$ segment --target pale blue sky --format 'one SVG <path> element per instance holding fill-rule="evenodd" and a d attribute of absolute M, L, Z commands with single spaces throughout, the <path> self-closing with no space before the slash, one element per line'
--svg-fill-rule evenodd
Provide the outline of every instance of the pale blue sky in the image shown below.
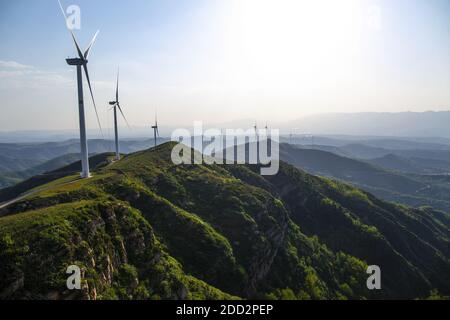
<path fill-rule="evenodd" d="M 63 0 L 63 6 L 78 4 L 81 8 L 82 29 L 75 32 L 83 48 L 98 28 L 100 33 L 89 63 L 95 94 L 103 126 L 111 125 L 111 116 L 105 105 L 114 95 L 114 80 L 116 69 L 120 64 L 122 79 L 121 101 L 132 126 L 149 125 L 157 106 L 161 120 L 169 124 L 188 124 L 195 120 L 221 122 L 244 118 L 273 121 L 291 120 L 306 114 L 330 112 L 449 110 L 450 106 L 450 0 L 344 0 L 340 1 L 314 0 L 307 1 L 291 0 L 169 0 L 151 1 Z M 76 54 L 56 0 L 2 0 L 0 4 L 0 130 L 47 129 L 77 129 L 77 111 L 74 69 L 66 65 L 64 58 Z M 95 129 L 96 123 L 92 107 L 88 104 L 88 125 Z"/>

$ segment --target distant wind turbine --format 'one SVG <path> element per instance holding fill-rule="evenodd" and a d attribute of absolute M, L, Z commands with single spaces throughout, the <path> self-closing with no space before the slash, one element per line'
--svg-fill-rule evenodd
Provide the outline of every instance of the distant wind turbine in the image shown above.
<path fill-rule="evenodd" d="M 66 59 L 67 65 L 76 66 L 77 70 L 78 99 L 79 103 L 79 118 L 80 134 L 81 156 L 82 169 L 81 178 L 90 178 L 88 152 L 88 148 L 86 132 L 85 115 L 84 105 L 83 88 L 82 69 L 83 67 L 96 114 L 98 124 L 101 132 L 102 130 L 91 86 L 87 65 L 90 52 L 99 32 L 97 31 L 83 54 L 80 48 L 73 32 L 71 29 L 69 29 L 78 54 L 78 58 L 70 58 Z M 67 25 L 67 17 L 60 1 L 58 0 L 59 4 Z"/>
<path fill-rule="evenodd" d="M 155 125 L 152 126 L 152 128 L 154 131 L 154 145 L 156 148 L 157 144 L 157 137 L 159 137 L 159 129 L 158 122 L 157 113 L 155 113 Z"/>
<path fill-rule="evenodd" d="M 257 162 L 259 165 L 259 146 L 260 148 L 259 141 L 259 136 L 257 123 L 256 121 L 254 127 L 256 140 L 257 156 Z"/>
<path fill-rule="evenodd" d="M 119 68 L 117 74 L 116 92 L 115 101 L 108 102 L 110 106 L 111 105 L 114 111 L 114 123 L 115 139 L 115 143 L 116 161 L 120 160 L 119 142 L 118 137 L 118 129 L 117 112 L 117 108 L 118 108 L 128 127 L 130 128 L 130 127 L 121 107 L 119 101 Z"/>
<path fill-rule="evenodd" d="M 266 121 L 265 130 L 265 134 L 267 138 L 268 142 L 271 138 L 271 137 L 268 124 Z"/>
<path fill-rule="evenodd" d="M 268 153 L 271 157 L 272 153 L 272 142 L 271 135 L 269 129 L 268 123 L 266 121 L 265 132 L 267 141 L 266 139 L 266 141 L 268 149 Z"/>
<path fill-rule="evenodd" d="M 227 164 L 227 155 L 226 151 L 227 145 L 227 139 L 226 130 L 222 129 L 221 130 L 222 144 L 223 155 L 222 155 L 224 162 L 224 164 Z"/>

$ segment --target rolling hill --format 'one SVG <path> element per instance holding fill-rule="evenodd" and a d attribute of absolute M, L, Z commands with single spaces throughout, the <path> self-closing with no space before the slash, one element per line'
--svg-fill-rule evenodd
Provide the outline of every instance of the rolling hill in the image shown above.
<path fill-rule="evenodd" d="M 27 166 L 23 166 L 22 169 L 14 172 L 8 171 L 0 173 L 0 189 L 8 187 L 21 182 L 31 177 L 57 169 L 72 163 L 76 161 L 80 158 L 79 154 L 67 154 L 53 159 L 31 167 Z"/>
<path fill-rule="evenodd" d="M 310 175 L 283 162 L 277 176 L 261 177 L 258 166 L 234 165 L 173 165 L 170 159 L 173 142 L 155 148 L 132 154 L 115 163 L 101 162 L 91 179 L 79 180 L 77 174 L 68 173 L 39 185 L 38 191 L 2 209 L 0 220 L 0 298 L 25 299 L 213 299 L 261 298 L 266 299 L 337 299 L 426 298 L 434 288 L 443 294 L 450 294 L 450 218 L 448 214 L 428 208 L 415 209 L 384 202 L 367 193 L 345 184 Z M 65 289 L 66 267 L 74 263 L 82 268 L 83 283 L 82 290 L 74 293 Z M 366 288 L 367 264 L 380 265 L 382 272 L 382 290 L 372 292 Z"/>
<path fill-rule="evenodd" d="M 385 200 L 390 201 L 398 202 L 413 206 L 432 206 L 436 208 L 450 212 L 450 184 L 441 182 L 434 181 L 427 176 L 415 175 L 409 175 L 398 172 L 392 171 L 368 162 L 349 158 L 325 151 L 320 150 L 300 148 L 289 144 L 280 144 L 280 159 L 313 174 L 325 176 L 348 182 L 373 194 Z M 406 164 L 402 164 L 403 168 L 407 168 Z"/>
<path fill-rule="evenodd" d="M 450 150 L 444 149 L 390 149 L 378 147 L 375 147 L 369 144 L 352 143 L 337 147 L 322 145 L 309 145 L 307 148 L 332 152 L 336 154 L 357 159 L 370 160 L 377 158 L 381 158 L 390 155 L 395 155 L 403 158 L 414 159 L 414 158 L 425 161 L 429 161 L 431 166 L 433 160 L 448 162 L 450 158 Z M 439 167 L 435 168 L 439 170 Z"/>
<path fill-rule="evenodd" d="M 77 160 L 80 149 L 79 140 L 68 140 L 57 142 L 35 143 L 0 143 L 0 189 L 11 186 L 35 175 L 44 173 L 53 170 L 71 163 Z M 139 139 L 137 140 L 127 140 L 121 141 L 121 152 L 126 153 L 134 152 L 145 149 L 154 144 L 153 139 Z M 97 139 L 88 141 L 90 154 L 95 154 L 109 152 L 113 150 L 113 141 Z M 158 144 L 167 140 L 163 138 L 159 138 Z"/>
<path fill-rule="evenodd" d="M 59 178 L 69 175 L 76 174 L 81 171 L 81 161 L 79 160 L 53 170 L 44 172 L 44 173 L 33 176 L 10 187 L 6 188 L 0 190 L 0 203 L 5 202 L 19 196 L 24 193 Z M 104 153 L 92 156 L 89 159 L 90 168 L 96 169 L 111 162 L 114 157 L 115 153 Z M 57 163 L 61 163 L 61 158 L 57 158 L 60 160 L 54 161 L 50 161 L 54 164 Z M 63 156 L 65 163 L 68 158 Z"/>
<path fill-rule="evenodd" d="M 441 174 L 444 172 L 450 173 L 450 161 L 430 159 L 420 158 L 407 158 L 403 157 L 393 154 L 388 154 L 388 155 L 378 158 L 367 160 L 372 164 L 400 172 L 420 174 Z"/>

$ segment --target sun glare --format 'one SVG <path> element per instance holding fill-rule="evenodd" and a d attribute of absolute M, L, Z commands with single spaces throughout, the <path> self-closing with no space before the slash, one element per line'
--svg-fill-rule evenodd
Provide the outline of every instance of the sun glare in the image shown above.
<path fill-rule="evenodd" d="M 358 51 L 362 30 L 363 9 L 361 0 L 309 0 L 305 1 L 297 0 L 245 0 L 235 2 L 232 21 L 233 26 L 230 35 L 235 59 L 234 63 L 242 70 L 248 69 L 255 76 L 259 78 L 283 77 L 285 84 L 294 84 L 299 77 L 305 77 L 311 80 L 320 76 L 316 72 L 320 67 L 321 73 L 335 73 L 344 70 L 346 65 L 353 60 Z"/>

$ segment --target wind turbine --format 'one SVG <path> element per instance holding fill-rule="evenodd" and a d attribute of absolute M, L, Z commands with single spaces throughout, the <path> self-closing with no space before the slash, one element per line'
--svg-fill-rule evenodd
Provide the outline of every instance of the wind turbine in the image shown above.
<path fill-rule="evenodd" d="M 268 155 L 272 156 L 272 147 L 271 132 L 270 134 L 268 123 L 266 122 L 265 130 L 266 138 L 266 142 L 268 149 Z"/>
<path fill-rule="evenodd" d="M 255 131 L 255 135 L 258 140 L 258 130 L 257 123 L 256 121 L 254 126 L 255 127 L 253 127 Z"/>
<path fill-rule="evenodd" d="M 227 155 L 226 151 L 227 145 L 227 139 L 226 130 L 222 129 L 221 130 L 222 146 L 222 152 L 223 164 L 227 164 Z M 225 131 L 225 135 L 224 133 Z"/>
<path fill-rule="evenodd" d="M 115 101 L 108 102 L 110 106 L 111 105 L 114 111 L 114 123 L 115 139 L 115 143 L 116 161 L 120 160 L 119 142 L 118 138 L 118 134 L 117 113 L 117 108 L 118 108 L 128 127 L 130 127 L 121 107 L 119 101 L 119 68 L 117 74 L 116 92 Z"/>
<path fill-rule="evenodd" d="M 151 127 L 154 131 L 154 145 L 156 148 L 157 144 L 157 137 L 159 137 L 159 128 L 158 124 L 157 113 L 155 113 L 155 125 Z"/>
<path fill-rule="evenodd" d="M 257 123 L 255 120 L 255 123 L 254 127 L 256 140 L 257 158 L 257 163 L 259 164 L 259 136 Z"/>
<path fill-rule="evenodd" d="M 88 146 L 87 142 L 85 118 L 83 89 L 82 68 L 83 68 L 89 88 L 97 119 L 100 130 L 102 132 L 101 126 L 92 90 L 87 66 L 89 54 L 99 32 L 97 31 L 83 54 L 80 48 L 73 32 L 71 29 L 69 29 L 78 54 L 78 58 L 70 58 L 66 59 L 67 65 L 76 66 L 77 70 L 78 99 L 79 103 L 79 119 L 80 135 L 81 157 L 82 169 L 81 178 L 90 178 L 88 151 Z M 65 19 L 66 24 L 67 26 L 67 17 L 60 1 L 58 0 L 60 7 Z"/>
<path fill-rule="evenodd" d="M 271 138 L 268 124 L 266 121 L 265 130 L 265 134 L 267 141 L 271 142 L 270 141 L 270 137 Z"/>

